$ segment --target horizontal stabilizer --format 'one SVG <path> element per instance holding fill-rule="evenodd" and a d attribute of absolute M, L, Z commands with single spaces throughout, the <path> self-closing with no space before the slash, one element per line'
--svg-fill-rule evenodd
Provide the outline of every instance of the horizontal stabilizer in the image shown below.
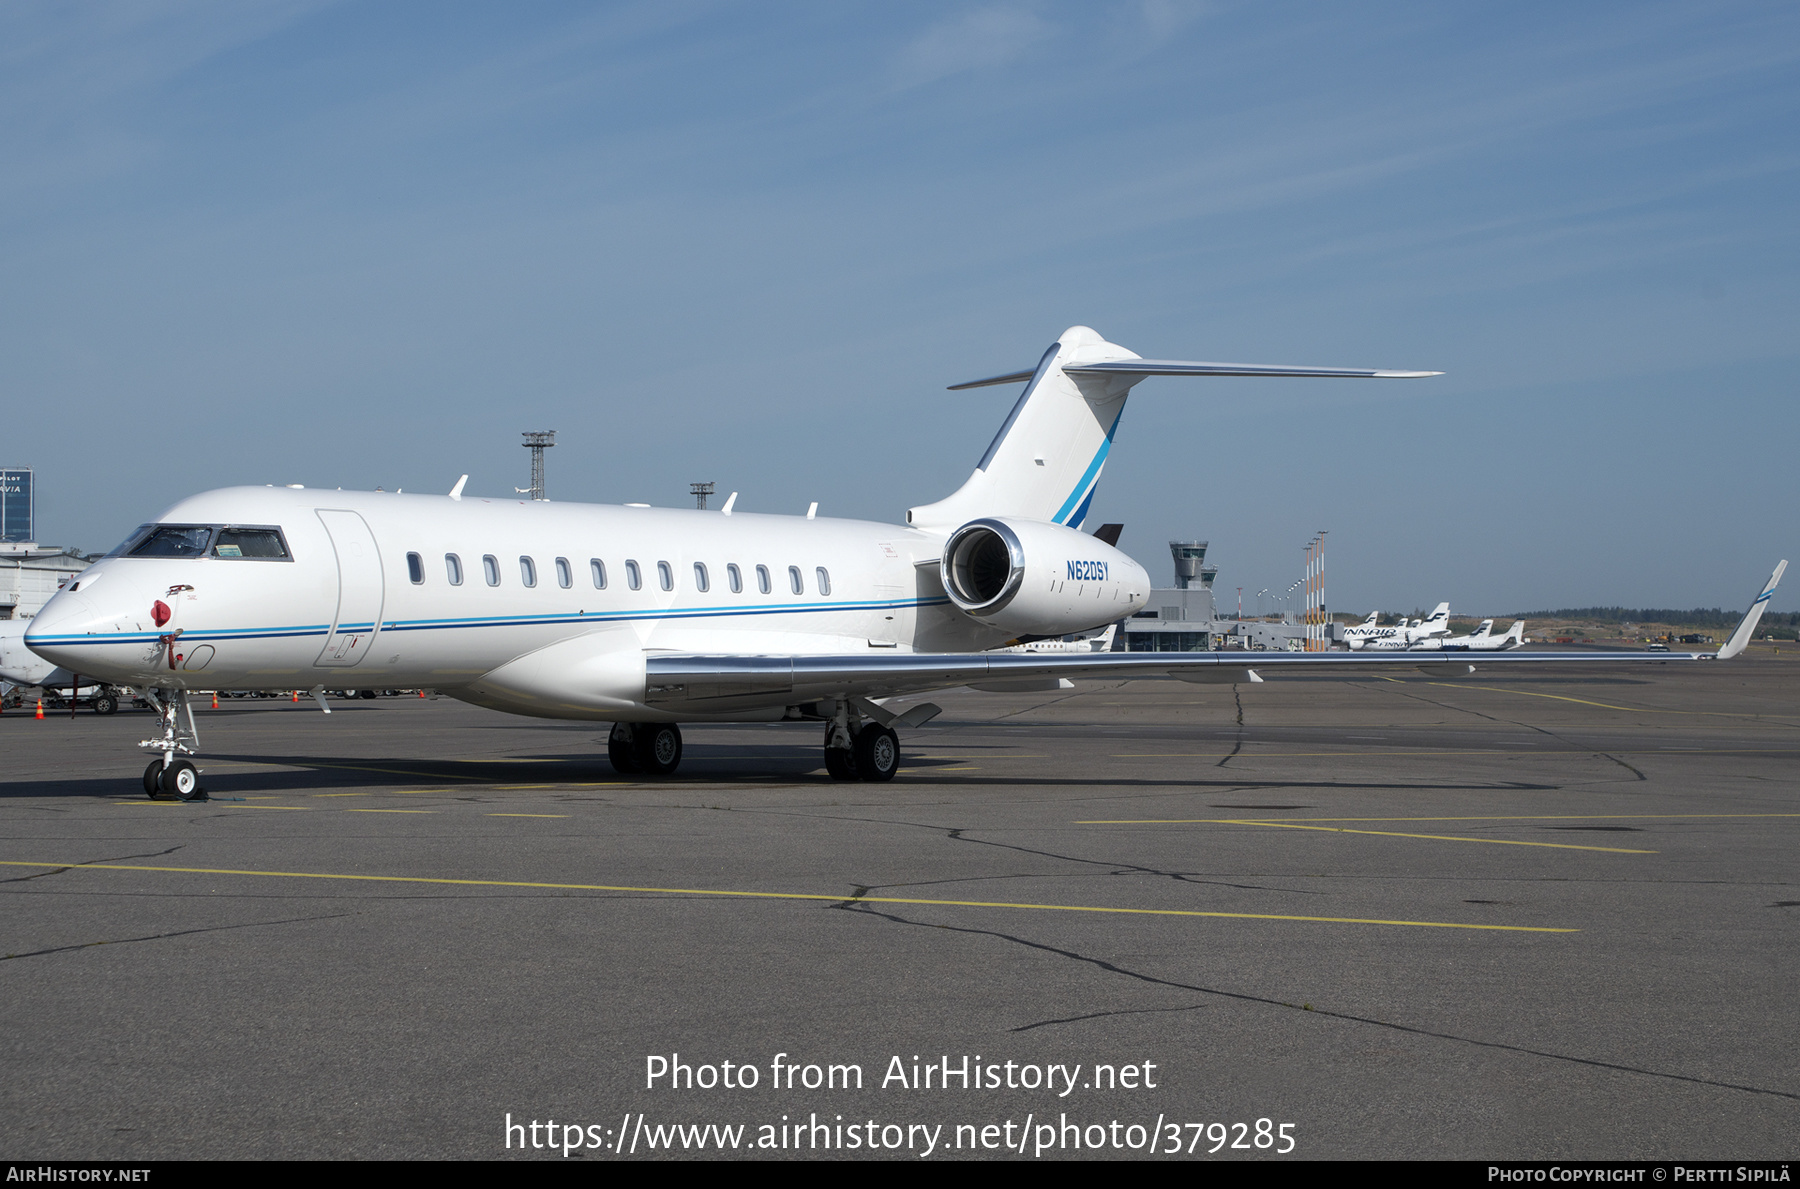
<path fill-rule="evenodd" d="M 1442 372 L 1285 366 L 1232 363 L 1130 359 L 1065 365 L 1063 370 L 1071 375 L 1194 376 L 1242 376 L 1368 378 L 1424 378 L 1443 374 Z"/>
<path fill-rule="evenodd" d="M 1305 377 L 1334 378 L 1423 378 L 1445 374 L 1437 371 L 1417 371 L 1352 368 L 1309 367 L 1212 362 L 1130 359 L 1066 365 L 1061 369 L 1069 375 L 1116 376 Z M 1035 373 L 1034 368 L 949 386 L 950 391 L 1029 381 Z"/>
<path fill-rule="evenodd" d="M 1035 373 L 1035 369 L 1026 370 L 948 386 L 947 390 L 954 391 L 1019 382 L 1029 381 Z"/>

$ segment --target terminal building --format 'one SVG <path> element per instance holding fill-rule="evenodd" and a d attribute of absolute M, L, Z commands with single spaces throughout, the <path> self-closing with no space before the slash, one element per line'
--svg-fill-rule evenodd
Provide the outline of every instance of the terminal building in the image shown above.
<path fill-rule="evenodd" d="M 0 468 L 0 619 L 27 618 L 33 616 L 60 587 L 87 567 L 93 559 L 74 550 L 36 544 L 34 522 L 34 475 L 31 468 Z"/>
<path fill-rule="evenodd" d="M 1213 587 L 1218 568 L 1204 564 L 1208 543 L 1203 541 L 1170 541 L 1176 584 L 1169 588 L 1153 588 L 1145 609 L 1120 622 L 1114 641 L 1114 651 L 1200 651 L 1226 649 L 1285 651 L 1305 648 L 1305 625 L 1280 621 L 1222 619 L 1217 612 Z M 1332 624 L 1329 638 L 1335 643 L 1341 640 L 1341 625 Z"/>

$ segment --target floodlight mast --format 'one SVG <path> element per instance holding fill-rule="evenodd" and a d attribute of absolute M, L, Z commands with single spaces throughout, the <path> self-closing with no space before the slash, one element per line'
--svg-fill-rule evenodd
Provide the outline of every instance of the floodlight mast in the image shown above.
<path fill-rule="evenodd" d="M 695 497 L 697 510 L 706 510 L 708 497 L 715 492 L 716 484 L 712 482 L 695 482 L 690 484 L 690 492 Z"/>
<path fill-rule="evenodd" d="M 533 501 L 543 501 L 547 499 L 545 490 L 544 449 L 554 446 L 555 431 L 535 431 L 522 433 L 524 440 L 522 445 L 532 451 L 530 496 Z"/>

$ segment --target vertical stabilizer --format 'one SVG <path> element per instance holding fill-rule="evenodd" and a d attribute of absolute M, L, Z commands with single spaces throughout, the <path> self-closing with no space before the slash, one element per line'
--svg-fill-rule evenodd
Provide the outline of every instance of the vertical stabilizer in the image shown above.
<path fill-rule="evenodd" d="M 918 528 L 947 532 L 979 516 L 1009 516 L 1081 527 L 1105 463 L 1130 388 L 1145 377 L 1131 374 L 1069 375 L 1064 366 L 1138 359 L 1136 354 L 1109 342 L 1090 328 L 1078 326 L 1067 329 L 1048 350 L 1030 375 L 1026 387 L 969 479 L 948 498 L 908 510 L 908 523 Z"/>

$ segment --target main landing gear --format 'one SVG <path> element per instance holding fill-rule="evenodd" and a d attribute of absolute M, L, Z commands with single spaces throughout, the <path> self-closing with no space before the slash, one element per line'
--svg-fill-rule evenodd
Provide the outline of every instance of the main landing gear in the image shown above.
<path fill-rule="evenodd" d="M 189 760 L 176 758 L 177 754 L 196 755 L 198 748 L 198 735 L 187 690 L 145 689 L 142 695 L 158 713 L 162 731 L 161 737 L 140 742 L 140 748 L 162 752 L 160 756 L 150 762 L 143 775 L 144 793 L 153 799 L 172 797 L 187 801 L 207 799 L 199 783 L 200 770 Z"/>
<path fill-rule="evenodd" d="M 608 739 L 609 760 L 619 775 L 669 775 L 679 766 L 683 753 L 683 743 L 679 727 L 674 724 L 634 723 L 615 723 Z"/>
<path fill-rule="evenodd" d="M 824 739 L 824 757 L 827 773 L 834 781 L 860 780 L 877 782 L 890 781 L 898 770 L 900 755 L 897 733 L 885 725 L 853 716 L 847 700 L 840 700 Z"/>

